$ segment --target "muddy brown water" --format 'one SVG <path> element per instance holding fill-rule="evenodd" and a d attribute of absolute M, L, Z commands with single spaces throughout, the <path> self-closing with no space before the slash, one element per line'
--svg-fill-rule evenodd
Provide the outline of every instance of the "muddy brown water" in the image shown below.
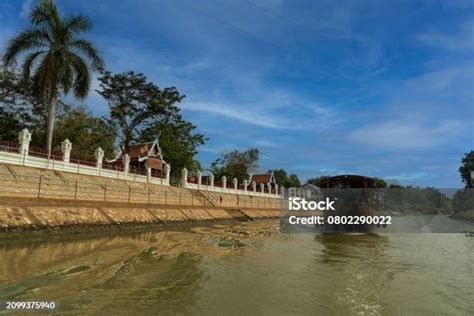
<path fill-rule="evenodd" d="M 302 234 L 284 234 L 279 231 L 279 221 L 274 220 L 181 227 L 169 227 L 157 230 L 90 236 L 84 235 L 58 236 L 39 241 L 17 239 L 0 241 L 0 301 L 53 301 L 57 303 L 56 314 L 120 315 L 124 314 L 201 315 L 425 315 L 433 314 L 468 315 L 474 313 L 474 239 L 461 234 L 320 235 L 308 233 Z"/>

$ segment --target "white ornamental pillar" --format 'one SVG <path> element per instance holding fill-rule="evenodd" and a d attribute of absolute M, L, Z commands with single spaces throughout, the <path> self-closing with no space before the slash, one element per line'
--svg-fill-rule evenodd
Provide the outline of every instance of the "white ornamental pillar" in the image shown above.
<path fill-rule="evenodd" d="M 278 195 L 279 191 L 278 193 L 278 186 L 279 185 L 275 184 L 275 195 Z"/>
<path fill-rule="evenodd" d="M 234 190 L 237 190 L 238 186 L 238 182 L 237 178 L 233 178 L 233 184 Z"/>
<path fill-rule="evenodd" d="M 214 187 L 214 174 L 211 173 L 209 176 L 210 178 L 210 186 L 213 187 Z"/>
<path fill-rule="evenodd" d="M 271 188 L 272 188 L 270 183 L 267 183 L 267 185 L 268 193 L 271 194 Z"/>
<path fill-rule="evenodd" d="M 263 194 L 264 192 L 264 184 L 262 183 L 260 183 L 260 189 Z"/>
<path fill-rule="evenodd" d="M 181 186 L 182 184 L 183 188 L 185 188 L 187 183 L 188 183 L 188 169 L 184 168 L 183 169 L 182 171 L 181 169 Z"/>
<path fill-rule="evenodd" d="M 227 182 L 226 176 L 223 176 L 222 179 L 222 183 L 223 189 L 226 189 L 226 180 Z"/>
<path fill-rule="evenodd" d="M 96 167 L 100 169 L 102 166 L 104 154 L 103 148 L 99 147 L 95 150 L 94 155 L 95 159 L 96 157 Z"/>
<path fill-rule="evenodd" d="M 164 165 L 165 173 L 165 182 L 169 184 L 170 179 L 170 175 L 171 167 L 169 163 L 167 163 Z"/>
<path fill-rule="evenodd" d="M 72 143 L 67 139 L 65 139 L 61 144 L 61 150 L 63 154 L 63 162 L 65 163 L 69 163 L 70 159 L 70 155 L 72 148 Z"/>
<path fill-rule="evenodd" d="M 181 183 L 184 188 L 185 188 L 187 183 L 188 177 L 188 172 L 187 168 L 183 168 L 182 171 Z"/>
<path fill-rule="evenodd" d="M 248 181 L 246 180 L 243 181 L 244 191 L 247 192 Z"/>
<path fill-rule="evenodd" d="M 285 194 L 285 187 L 281 187 L 280 190 L 280 194 L 283 198 Z"/>
<path fill-rule="evenodd" d="M 31 139 L 31 133 L 27 130 L 29 129 L 24 128 L 18 135 L 19 145 L 20 143 L 19 149 L 19 153 L 25 156 L 27 156 L 29 151 L 29 146 Z"/>
<path fill-rule="evenodd" d="M 254 180 L 252 183 L 252 189 L 255 194 L 256 192 L 256 186 L 257 188 L 256 183 Z"/>
<path fill-rule="evenodd" d="M 130 156 L 127 154 L 126 153 L 123 157 L 123 159 L 124 173 L 128 174 L 129 173 L 130 165 Z"/>
<path fill-rule="evenodd" d="M 151 174 L 152 168 L 148 167 L 146 169 L 147 178 L 147 182 L 150 182 L 152 176 Z"/>
<path fill-rule="evenodd" d="M 201 188 L 202 180 L 202 175 L 200 171 L 198 171 L 197 174 L 197 180 L 198 188 Z"/>

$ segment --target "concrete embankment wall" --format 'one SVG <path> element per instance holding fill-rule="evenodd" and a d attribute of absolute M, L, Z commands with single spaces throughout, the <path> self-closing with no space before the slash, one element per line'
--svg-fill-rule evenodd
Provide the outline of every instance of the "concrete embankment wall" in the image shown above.
<path fill-rule="evenodd" d="M 21 166 L 0 165 L 0 232 L 53 229 L 72 227 L 120 226 L 142 224 L 167 224 L 181 222 L 231 220 L 246 220 L 260 218 L 274 218 L 280 215 L 279 207 L 280 203 L 279 199 L 204 192 L 164 185 L 150 184 L 69 173 Z"/>

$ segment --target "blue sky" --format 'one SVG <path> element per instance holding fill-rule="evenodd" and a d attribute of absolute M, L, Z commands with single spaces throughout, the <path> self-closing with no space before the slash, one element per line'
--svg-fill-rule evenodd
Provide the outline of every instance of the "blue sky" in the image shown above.
<path fill-rule="evenodd" d="M 474 149 L 474 2 L 457 0 L 435 1 L 346 1 L 254 0 L 229 1 L 155 0 L 131 0 L 71 1 L 61 0 L 57 2 L 62 12 L 87 14 L 94 22 L 94 30 L 88 36 L 102 52 L 111 71 L 119 72 L 132 70 L 142 72 L 160 87 L 175 86 L 187 96 L 181 106 L 185 117 L 199 127 L 199 131 L 211 139 L 200 149 L 198 159 L 207 167 L 221 151 L 258 147 L 261 152 L 260 169 L 283 168 L 303 179 L 320 175 L 350 173 L 381 177 L 423 186 L 460 187 L 461 183 L 457 169 L 464 153 Z M 0 2 L 0 49 L 4 48 L 7 40 L 26 25 L 28 8 L 36 1 L 5 1 Z M 96 115 L 107 115 L 107 105 L 93 92 L 85 102 Z"/>

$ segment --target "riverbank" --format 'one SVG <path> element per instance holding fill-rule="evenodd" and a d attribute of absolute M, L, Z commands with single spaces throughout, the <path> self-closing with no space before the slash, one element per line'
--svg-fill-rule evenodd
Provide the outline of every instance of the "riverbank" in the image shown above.
<path fill-rule="evenodd" d="M 209 206 L 163 205 L 139 203 L 104 202 L 96 201 L 80 201 L 40 199 L 9 197 L 0 197 L 0 233 L 5 236 L 29 232 L 55 233 L 61 230 L 76 232 L 107 229 L 113 227 L 123 229 L 133 229 L 139 226 L 148 225 L 165 225 L 193 222 L 231 221 L 243 221 L 267 218 L 275 218 L 280 215 L 278 210 L 270 209 L 225 208 Z"/>

